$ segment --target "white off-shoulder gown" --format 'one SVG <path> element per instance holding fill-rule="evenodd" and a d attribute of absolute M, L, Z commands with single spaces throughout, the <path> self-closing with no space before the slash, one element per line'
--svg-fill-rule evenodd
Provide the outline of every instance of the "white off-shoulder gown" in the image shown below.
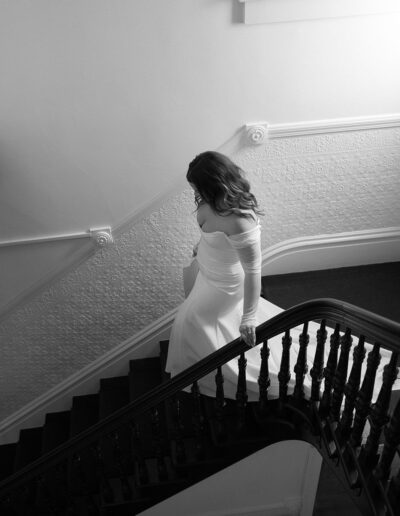
<path fill-rule="evenodd" d="M 202 231 L 197 253 L 199 272 L 191 292 L 179 309 L 171 331 L 166 369 L 173 376 L 239 337 L 239 328 L 243 312 L 244 286 L 244 270 L 236 247 L 239 243 L 244 246 L 260 243 L 260 224 L 248 231 L 231 237 L 220 231 L 208 233 Z M 246 351 L 247 366 L 246 371 L 248 401 L 257 401 L 259 394 L 258 379 L 261 361 L 259 345 Z M 271 383 L 268 393 L 270 398 L 278 397 L 279 391 L 278 376 L 282 351 L 282 334 L 267 341 L 270 347 L 269 370 Z M 238 372 L 238 359 L 233 359 L 222 368 L 224 379 L 224 394 L 226 398 L 234 399 L 236 395 Z M 256 314 L 256 324 L 260 324 L 283 311 L 280 307 L 260 297 Z M 289 383 L 289 393 L 293 390 L 295 379 L 293 368 L 296 362 L 299 348 L 299 338 L 303 328 L 299 326 L 291 330 L 292 342 L 290 357 L 291 379 Z M 311 321 L 308 332 L 311 338 L 307 350 L 308 369 L 311 370 L 316 348 L 316 333 L 320 325 Z M 215 373 L 211 373 L 199 381 L 200 392 L 205 395 L 215 396 Z M 310 396 L 311 378 L 308 373 L 305 378 L 304 386 L 306 396 Z M 381 378 L 383 364 L 387 363 L 391 354 L 385 352 L 377 376 Z M 329 338 L 326 344 L 325 365 L 329 349 Z M 378 380 L 376 386 L 374 398 L 382 381 Z"/>

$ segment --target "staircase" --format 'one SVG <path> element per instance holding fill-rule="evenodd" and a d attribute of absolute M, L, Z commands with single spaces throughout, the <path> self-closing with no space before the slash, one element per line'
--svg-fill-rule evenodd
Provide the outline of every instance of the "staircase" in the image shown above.
<path fill-rule="evenodd" d="M 400 325 L 349 304 L 328 299 L 320 299 L 300 304 L 278 315 L 257 328 L 257 343 L 261 344 L 260 397 L 257 403 L 247 403 L 245 345 L 239 338 L 170 380 L 165 370 L 168 342 L 160 342 L 160 357 L 132 360 L 128 376 L 102 379 L 98 394 L 74 397 L 69 411 L 48 414 L 42 427 L 21 430 L 18 442 L 0 446 L 0 516 L 105 516 L 134 515 L 268 445 L 289 439 L 301 439 L 314 445 L 337 477 L 342 482 L 358 510 L 365 516 L 400 516 L 400 477 L 398 448 L 400 444 L 400 401 L 392 389 L 397 373 L 398 353 L 400 349 Z M 282 357 L 279 378 L 279 399 L 269 399 L 268 340 L 282 333 Z M 309 339 L 307 323 L 321 320 L 314 361 L 310 373 L 313 380 L 310 400 L 305 398 L 303 385 L 307 366 L 305 359 Z M 235 357 L 239 358 L 239 374 L 236 400 L 225 400 L 223 390 L 223 364 Z M 392 351 L 391 359 L 385 370 L 381 390 L 375 404 L 370 403 L 381 347 Z M 297 364 L 289 364 L 290 329 L 302 325 Z M 201 395 L 201 377 L 215 371 L 216 399 Z M 365 353 L 365 341 L 373 343 L 364 374 L 361 368 Z M 296 380 L 294 391 L 288 396 L 288 381 L 293 370 Z M 328 360 L 324 365 L 324 347 L 330 345 Z M 350 369 L 348 360 L 352 351 L 354 359 Z"/>

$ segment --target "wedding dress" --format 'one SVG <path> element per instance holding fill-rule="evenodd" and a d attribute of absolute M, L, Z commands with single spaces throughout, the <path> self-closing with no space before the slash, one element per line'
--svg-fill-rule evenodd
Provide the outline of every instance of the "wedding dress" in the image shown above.
<path fill-rule="evenodd" d="M 249 274 L 261 270 L 260 227 L 259 223 L 248 231 L 228 237 L 224 232 L 216 231 L 208 233 L 201 230 L 201 237 L 198 247 L 196 259 L 198 263 L 199 271 L 191 292 L 179 309 L 171 331 L 166 369 L 172 377 L 238 337 L 244 306 L 244 283 L 245 269 Z M 247 366 L 246 370 L 248 401 L 257 401 L 259 396 L 258 379 L 261 361 L 259 345 L 246 351 Z M 282 351 L 282 334 L 268 340 L 270 351 L 269 362 L 270 386 L 268 392 L 269 398 L 276 398 L 279 394 L 278 376 Z M 238 364 L 237 358 L 222 366 L 224 394 L 226 398 L 236 399 Z M 280 307 L 260 297 L 256 309 L 247 306 L 247 311 L 254 312 L 248 315 L 258 325 L 283 311 Z M 316 346 L 316 333 L 319 328 L 319 323 L 310 322 L 308 329 L 310 340 L 307 350 L 308 371 L 304 381 L 305 396 L 309 397 L 311 390 L 311 378 L 309 374 L 314 358 Z M 302 325 L 291 329 L 292 344 L 290 350 L 290 360 L 291 376 L 288 392 L 292 392 L 296 380 L 292 369 L 296 363 L 299 347 L 299 338 L 303 329 Z M 205 395 L 215 396 L 215 372 L 198 381 L 200 392 Z M 390 359 L 390 352 L 381 349 L 382 359 L 378 372 L 374 395 L 375 400 L 380 387 L 383 367 Z M 326 344 L 325 365 L 329 351 L 329 337 Z M 351 351 L 348 373 L 350 373 L 352 353 Z M 367 353 L 373 346 L 366 345 Z"/>

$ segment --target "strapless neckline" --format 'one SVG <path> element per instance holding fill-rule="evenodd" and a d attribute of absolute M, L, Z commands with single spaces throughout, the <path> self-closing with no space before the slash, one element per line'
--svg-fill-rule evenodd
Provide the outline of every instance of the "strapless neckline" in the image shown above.
<path fill-rule="evenodd" d="M 246 235 L 251 232 L 261 227 L 259 221 L 255 226 L 243 232 L 234 234 L 232 235 L 228 235 L 224 232 L 219 230 L 208 232 L 204 231 L 200 225 L 199 226 L 200 232 L 201 230 L 202 235 L 212 235 L 221 234 L 228 238 L 237 237 L 239 237 L 243 235 Z"/>

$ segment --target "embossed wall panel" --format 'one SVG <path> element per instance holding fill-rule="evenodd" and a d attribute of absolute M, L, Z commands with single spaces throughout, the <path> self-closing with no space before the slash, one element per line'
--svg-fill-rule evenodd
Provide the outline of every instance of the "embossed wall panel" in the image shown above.
<path fill-rule="evenodd" d="M 125 225 L 122 233 L 116 236 L 114 246 L 102 250 L 7 317 L 0 325 L 1 362 L 0 367 L 0 420 L 10 414 L 174 308 L 182 301 L 181 269 L 191 256 L 191 249 L 200 236 L 195 221 L 192 189 L 184 187 L 148 215 L 131 225 Z M 258 146 L 239 146 L 230 156 L 247 171 L 253 188 L 264 210 L 262 242 L 263 248 L 290 238 L 400 225 L 400 128 L 396 128 L 274 139 Z"/>

